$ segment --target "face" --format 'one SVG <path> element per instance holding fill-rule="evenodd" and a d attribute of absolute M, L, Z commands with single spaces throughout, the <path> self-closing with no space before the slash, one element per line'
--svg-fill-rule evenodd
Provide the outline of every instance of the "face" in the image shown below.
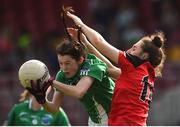
<path fill-rule="evenodd" d="M 67 79 L 68 78 L 72 78 L 77 72 L 79 68 L 80 63 L 81 62 L 77 61 L 70 56 L 69 55 L 65 55 L 61 56 L 63 55 L 58 55 L 58 59 L 60 68 L 64 73 Z"/>
<path fill-rule="evenodd" d="M 139 41 L 132 46 L 127 52 L 132 55 L 136 56 L 142 59 L 143 54 L 144 54 L 142 50 L 143 41 L 141 40 Z"/>

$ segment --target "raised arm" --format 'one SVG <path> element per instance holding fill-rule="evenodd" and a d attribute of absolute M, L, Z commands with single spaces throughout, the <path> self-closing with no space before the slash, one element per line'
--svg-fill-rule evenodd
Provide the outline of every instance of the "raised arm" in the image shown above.
<path fill-rule="evenodd" d="M 88 41 L 84 34 L 81 34 L 81 41 L 85 44 L 89 51 L 90 52 L 97 56 L 99 58 L 104 62 L 107 64 L 108 68 L 108 72 L 109 76 L 115 80 L 118 78 L 121 73 L 121 69 L 116 67 L 117 66 L 115 66 L 104 56 Z M 77 29 L 72 28 L 68 28 L 68 31 L 73 38 L 76 39 L 77 35 Z"/>
<path fill-rule="evenodd" d="M 72 19 L 77 26 L 81 27 L 81 29 L 86 36 L 89 40 L 97 49 L 98 50 L 104 55 L 110 59 L 112 61 L 117 64 L 118 62 L 118 60 L 119 50 L 111 45 L 97 32 L 83 23 L 80 18 L 73 14 L 69 12 L 68 11 L 67 16 Z"/>
<path fill-rule="evenodd" d="M 108 68 L 108 74 L 112 79 L 116 80 L 119 76 L 121 73 L 121 69 L 115 66 L 105 57 L 90 43 L 86 42 L 86 44 L 90 52 L 94 54 L 104 62 L 107 64 Z"/>

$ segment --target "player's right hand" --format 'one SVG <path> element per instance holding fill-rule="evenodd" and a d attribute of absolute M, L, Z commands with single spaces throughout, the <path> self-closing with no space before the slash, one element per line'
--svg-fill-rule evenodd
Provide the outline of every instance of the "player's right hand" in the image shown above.
<path fill-rule="evenodd" d="M 31 80 L 30 84 L 31 82 L 31 87 L 26 87 L 26 88 L 31 94 L 35 96 L 36 99 L 39 104 L 44 104 L 46 101 L 46 92 L 50 85 L 51 86 L 52 86 L 54 78 L 50 78 L 49 80 L 44 82 L 45 83 L 41 83 L 40 79 L 39 81 L 38 79 L 36 82 L 32 80 Z"/>

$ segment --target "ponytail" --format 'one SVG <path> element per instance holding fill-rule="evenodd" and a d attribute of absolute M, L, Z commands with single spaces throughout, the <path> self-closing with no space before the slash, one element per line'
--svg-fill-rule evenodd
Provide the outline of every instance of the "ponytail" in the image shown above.
<path fill-rule="evenodd" d="M 148 60 L 155 69 L 156 73 L 157 76 L 161 76 L 161 72 L 164 65 L 165 58 L 166 58 L 165 54 L 164 47 L 165 38 L 163 33 L 161 32 L 157 32 L 155 33 L 150 36 L 143 38 L 144 45 L 143 47 L 143 51 L 148 53 L 149 55 L 149 56 Z"/>
<path fill-rule="evenodd" d="M 19 102 L 21 102 L 29 99 L 30 95 L 31 95 L 28 90 L 24 90 L 21 94 L 20 97 Z"/>

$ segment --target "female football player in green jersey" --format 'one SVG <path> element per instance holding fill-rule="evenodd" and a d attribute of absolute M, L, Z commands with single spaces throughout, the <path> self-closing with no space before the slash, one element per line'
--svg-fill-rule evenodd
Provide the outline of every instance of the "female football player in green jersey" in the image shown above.
<path fill-rule="evenodd" d="M 26 89 L 21 95 L 20 102 L 19 104 L 14 105 L 9 114 L 8 115 L 7 125 L 10 126 L 68 126 L 70 125 L 69 120 L 66 114 L 63 110 L 62 108 L 59 108 L 56 114 L 52 115 L 54 114 L 49 113 L 46 111 L 44 109 L 36 100 Z"/>
<path fill-rule="evenodd" d="M 46 110 L 53 113 L 57 112 L 61 104 L 62 97 L 65 95 L 68 95 L 79 99 L 82 103 L 86 110 L 89 115 L 88 125 L 92 126 L 93 125 L 107 125 L 108 121 L 108 114 L 110 110 L 112 97 L 114 89 L 114 83 L 110 76 L 114 79 L 118 77 L 121 72 L 120 69 L 112 65 L 110 61 L 103 56 L 96 50 L 92 47 L 88 45 L 89 50 L 98 56 L 97 58 L 94 54 L 87 53 L 87 49 L 85 45 L 80 41 L 89 41 L 85 37 L 78 33 L 78 40 L 75 36 L 76 31 L 69 33 L 66 28 L 66 32 L 68 35 L 68 40 L 62 42 L 57 46 L 56 50 L 60 69 L 56 76 L 56 78 L 54 81 L 51 77 L 46 83 L 40 84 L 40 80 L 34 81 L 31 82 L 31 88 L 27 88 L 36 98 L 39 103 L 41 103 Z M 45 92 L 50 85 L 56 88 L 53 99 L 50 103 L 45 97 Z M 90 44 L 89 42 L 85 44 Z"/>
<path fill-rule="evenodd" d="M 61 100 L 63 95 L 68 95 L 77 98 L 81 101 L 90 117 L 88 123 L 90 125 L 107 125 L 108 119 L 108 114 L 110 110 L 111 103 L 114 87 L 114 83 L 112 79 L 108 75 L 108 70 L 115 71 L 120 71 L 118 70 L 108 69 L 107 65 L 93 54 L 86 54 L 86 50 L 81 44 L 75 43 L 68 41 L 66 41 L 57 46 L 57 53 L 60 69 L 56 76 L 56 80 L 50 80 L 42 85 L 45 87 L 50 85 L 56 88 L 56 92 L 54 94 L 53 101 L 49 102 L 45 97 L 43 93 L 47 90 L 43 88 L 35 88 L 41 84 L 32 82 L 32 88 L 26 88 L 35 96 L 39 103 L 41 103 L 46 110 L 53 113 L 57 112 L 61 104 Z"/>
<path fill-rule="evenodd" d="M 111 62 L 95 50 L 93 50 L 93 47 L 88 46 L 89 50 L 98 56 L 97 58 L 95 55 L 88 53 L 87 52 L 86 46 L 81 43 L 79 39 L 74 40 L 74 38 L 69 38 L 69 40 L 62 42 L 58 45 L 56 50 L 59 63 L 60 69 L 56 76 L 55 80 L 51 79 L 47 82 L 44 83 L 42 88 L 37 86 L 40 86 L 40 81 L 34 82 L 33 80 L 31 83 L 32 88 L 27 88 L 36 98 L 39 103 L 41 103 L 46 110 L 53 113 L 57 112 L 60 106 L 61 106 L 61 102 L 63 95 L 68 95 L 77 98 L 81 101 L 85 108 L 85 109 L 89 115 L 88 125 L 92 126 L 93 125 L 107 125 L 108 121 L 108 114 L 110 110 L 112 97 L 114 89 L 114 83 L 110 76 L 114 79 L 118 77 L 121 72 L 120 69 L 112 65 Z M 56 88 L 53 99 L 50 103 L 45 97 L 45 92 L 48 86 L 50 85 Z M 89 41 L 83 36 L 81 36 L 83 41 Z M 75 36 L 72 31 L 72 36 Z"/>

